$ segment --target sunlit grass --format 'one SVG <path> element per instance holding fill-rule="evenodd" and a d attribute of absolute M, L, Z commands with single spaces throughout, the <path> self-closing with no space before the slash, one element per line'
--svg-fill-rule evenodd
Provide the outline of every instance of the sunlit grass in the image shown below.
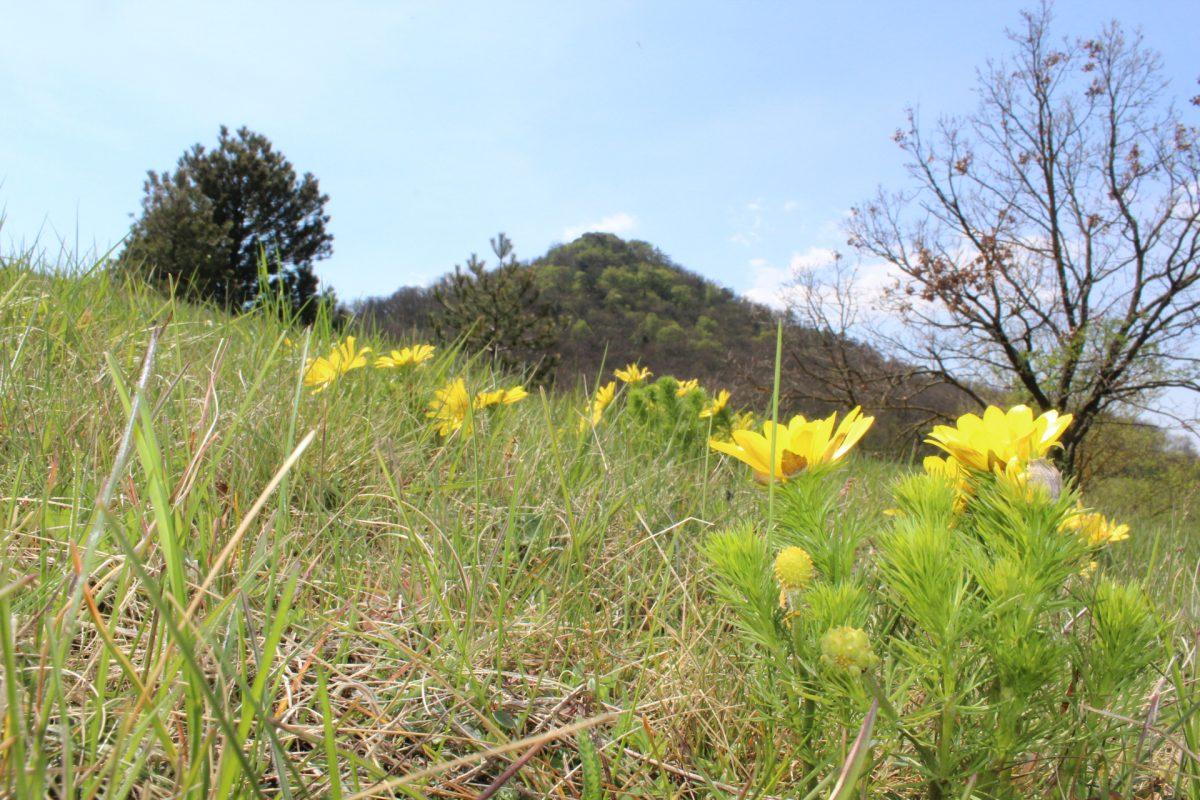
<path fill-rule="evenodd" d="M 469 410 L 471 426 L 442 435 L 427 413 L 437 391 L 462 377 L 471 395 L 513 387 L 519 381 L 444 347 L 425 363 L 350 371 L 315 393 L 303 384 L 304 364 L 342 341 L 326 320 L 300 331 L 268 311 L 239 316 L 179 303 L 101 271 L 72 276 L 37 273 L 18 260 L 0 269 L 0 499 L 5 516 L 0 568 L 0 650 L 4 664 L 0 781 L 15 796 L 475 796 L 530 750 L 510 745 L 531 738 L 539 748 L 507 783 L 531 796 L 577 796 L 596 773 L 609 790 L 656 797 L 735 795 L 744 785 L 788 795 L 787 750 L 745 700 L 760 688 L 745 679 L 742 641 L 715 609 L 699 543 L 709 529 L 761 514 L 763 489 L 700 448 L 679 452 L 662 441 L 622 435 L 619 403 L 591 417 L 592 386 Z M 1149 576 L 1164 607 L 1195 611 L 1196 538 L 1169 520 L 1143 530 L 1131 519 L 1133 538 L 1113 548 L 1116 569 Z M 884 510 L 887 488 L 903 466 L 858 456 L 846 496 L 866 509 Z M 359 330 L 358 344 L 386 354 L 393 346 Z M 1196 667 L 1181 662 L 1178 683 L 1188 687 Z"/>

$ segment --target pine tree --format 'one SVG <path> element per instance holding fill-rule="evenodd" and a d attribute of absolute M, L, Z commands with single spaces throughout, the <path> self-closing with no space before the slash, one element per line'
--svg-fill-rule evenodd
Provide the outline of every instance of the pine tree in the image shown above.
<path fill-rule="evenodd" d="M 464 267 L 458 266 L 432 290 L 440 309 L 432 318 L 435 333 L 444 341 L 461 339 L 467 349 L 487 353 L 499 368 L 511 370 L 531 366 L 533 379 L 540 380 L 548 376 L 558 358 L 554 348 L 562 327 L 556 308 L 542 299 L 531 268 L 517 261 L 511 240 L 502 232 L 490 242 L 498 264 L 489 271 L 485 262 L 472 253 Z"/>
<path fill-rule="evenodd" d="M 179 159 L 174 172 L 148 172 L 141 216 L 135 224 L 121 259 L 123 265 L 181 293 L 241 310 L 255 303 L 263 286 L 259 273 L 265 263 L 271 291 L 288 297 L 302 317 L 312 316 L 318 289 L 313 263 L 330 255 L 333 236 L 327 232 L 326 195 L 321 194 L 317 179 L 308 172 L 299 177 L 290 162 L 262 135 L 241 127 L 235 134 L 222 125 L 217 148 L 210 150 L 197 143 Z"/>

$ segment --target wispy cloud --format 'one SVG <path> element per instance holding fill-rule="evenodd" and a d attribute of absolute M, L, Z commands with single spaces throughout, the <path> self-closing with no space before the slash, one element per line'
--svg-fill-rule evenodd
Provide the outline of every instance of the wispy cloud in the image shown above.
<path fill-rule="evenodd" d="M 839 254 L 834 250 L 829 248 L 811 247 L 806 251 L 793 253 L 789 261 L 789 269 L 794 276 L 807 272 L 814 272 L 833 265 Z"/>
<path fill-rule="evenodd" d="M 739 221 L 738 228 L 730 237 L 731 242 L 745 246 L 749 246 L 760 241 L 766 227 L 763 212 L 763 201 L 757 200 L 746 203 L 738 212 Z"/>
<path fill-rule="evenodd" d="M 571 226 L 564 229 L 562 234 L 564 241 L 571 241 L 588 232 L 601 232 L 622 235 L 633 231 L 637 224 L 635 217 L 625 212 L 619 212 L 606 216 L 595 222 L 579 225 Z"/>
<path fill-rule="evenodd" d="M 805 251 L 793 253 L 786 267 L 771 265 L 766 259 L 756 258 L 748 262 L 753 271 L 752 285 L 743 294 L 749 299 L 777 309 L 787 308 L 793 290 L 791 285 L 802 272 L 820 270 L 833 264 L 837 253 L 830 248 L 811 247 Z"/>
<path fill-rule="evenodd" d="M 786 267 L 773 265 L 764 258 L 751 259 L 748 264 L 752 271 L 751 286 L 742 293 L 747 298 L 776 309 L 784 309 L 798 297 L 795 285 L 797 280 L 807 274 L 814 274 L 819 282 L 835 280 L 834 267 L 838 253 L 831 248 L 812 247 L 792 254 Z M 865 262 L 855 266 L 855 301 L 864 318 L 890 315 L 885 299 L 887 291 L 893 286 L 899 273 L 894 266 L 883 262 Z"/>
<path fill-rule="evenodd" d="M 763 264 L 759 265 L 754 263 L 764 261 L 756 258 L 750 262 L 753 272 L 752 285 L 742 293 L 749 300 L 777 309 L 784 309 L 787 305 L 787 297 L 788 291 L 786 285 L 791 279 L 786 269 Z"/>

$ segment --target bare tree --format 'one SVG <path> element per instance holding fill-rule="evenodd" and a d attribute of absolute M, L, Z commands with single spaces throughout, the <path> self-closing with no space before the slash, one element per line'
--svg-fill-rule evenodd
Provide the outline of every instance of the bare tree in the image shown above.
<path fill-rule="evenodd" d="M 1101 414 L 1144 407 L 1169 389 L 1200 390 L 1196 327 L 1200 308 L 1200 139 L 1196 127 L 1184 124 L 1167 96 L 1159 56 L 1112 22 L 1093 39 L 1062 43 L 1051 38 L 1049 6 L 1023 15 L 1023 27 L 1009 34 L 1016 50 L 1010 59 L 990 63 L 978 74 L 979 107 L 971 116 L 941 120 L 931 131 L 923 130 L 914 110 L 895 139 L 907 155 L 915 190 L 879 196 L 853 211 L 849 241 L 866 256 L 885 260 L 900 275 L 888 299 L 906 324 L 905 334 L 890 339 L 904 357 L 920 362 L 981 402 L 980 385 L 1012 389 L 1043 410 L 1055 408 L 1073 413 L 1076 421 L 1064 438 L 1063 464 L 1069 469 L 1078 462 L 1080 445 Z"/>
<path fill-rule="evenodd" d="M 877 345 L 890 337 L 877 323 L 873 293 L 864 285 L 857 266 L 848 262 L 840 253 L 833 253 L 829 263 L 797 269 L 787 285 L 786 304 L 789 318 L 807 333 L 800 345 L 787 348 L 784 355 L 794 379 L 785 382 L 783 389 L 789 400 L 814 402 L 835 408 L 859 406 L 883 414 L 880 421 L 893 449 L 913 444 L 931 422 L 957 413 L 972 401 L 921 360 L 892 357 Z"/>

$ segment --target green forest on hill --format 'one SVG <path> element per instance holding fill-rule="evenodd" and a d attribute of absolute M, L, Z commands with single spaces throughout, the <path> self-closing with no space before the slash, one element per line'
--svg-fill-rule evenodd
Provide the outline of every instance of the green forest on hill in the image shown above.
<path fill-rule="evenodd" d="M 867 344 L 842 338 L 838 333 L 804 327 L 785 313 L 754 302 L 680 265 L 652 244 L 604 233 L 590 233 L 519 265 L 531 273 L 542 303 L 558 322 L 553 340 L 545 349 L 556 365 L 549 378 L 557 386 L 594 385 L 604 372 L 637 361 L 659 374 L 669 374 L 730 390 L 737 403 L 764 407 L 772 385 L 777 322 L 784 325 L 784 360 L 792 367 L 784 374 L 781 389 L 784 406 L 817 414 L 856 403 L 882 416 L 877 446 L 907 453 L 918 429 L 936 417 L 951 417 L 970 406 L 970 400 L 948 385 L 909 374 L 906 365 L 893 363 Z M 451 278 L 448 274 L 429 287 L 404 287 L 387 297 L 369 299 L 354 307 L 359 320 L 393 338 L 432 334 L 436 317 L 444 311 L 435 292 Z M 541 354 L 530 352 L 527 359 L 532 362 Z M 848 387 L 847 372 L 852 372 L 853 387 Z"/>

